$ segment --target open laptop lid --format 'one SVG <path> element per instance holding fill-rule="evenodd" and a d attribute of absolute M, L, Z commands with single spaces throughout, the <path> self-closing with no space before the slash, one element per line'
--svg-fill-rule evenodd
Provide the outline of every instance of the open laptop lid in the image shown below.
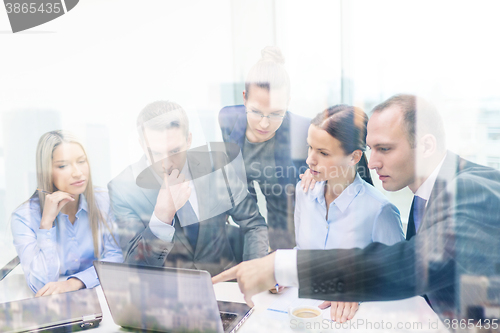
<path fill-rule="evenodd" d="M 102 313 L 97 294 L 94 289 L 83 289 L 76 291 L 9 302 L 0 304 L 0 332 L 21 332 L 66 331 L 75 331 L 90 328 L 97 327 L 102 318 Z"/>
<path fill-rule="evenodd" d="M 218 306 L 209 273 L 205 271 L 132 265 L 98 261 L 93 262 L 114 321 L 118 325 L 137 329 L 164 332 L 223 332 Z"/>

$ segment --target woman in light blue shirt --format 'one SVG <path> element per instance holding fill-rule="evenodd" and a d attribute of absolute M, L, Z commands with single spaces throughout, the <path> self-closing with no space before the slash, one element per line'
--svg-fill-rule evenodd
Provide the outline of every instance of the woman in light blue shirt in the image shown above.
<path fill-rule="evenodd" d="M 39 296 L 60 293 L 97 286 L 99 282 L 93 264 L 93 260 L 102 260 L 122 263 L 123 259 L 116 234 L 113 234 L 114 226 L 114 218 L 110 208 L 107 192 L 93 188 L 89 164 L 83 146 L 72 134 L 62 131 L 53 131 L 45 134 L 39 140 L 36 155 L 37 181 L 38 188 L 31 198 L 13 212 L 11 222 L 14 243 L 29 287 Z M 68 278 L 58 282 L 60 275 Z"/>
<path fill-rule="evenodd" d="M 399 210 L 377 190 L 373 186 L 364 152 L 366 145 L 366 126 L 368 119 L 365 113 L 360 109 L 345 105 L 337 105 L 322 112 L 313 119 L 309 128 L 307 140 L 309 147 L 307 162 L 312 179 L 316 181 L 314 188 L 306 193 L 302 189 L 301 181 L 296 187 L 295 230 L 297 249 L 363 248 L 372 242 L 379 242 L 391 245 L 404 239 Z M 342 322 L 352 318 L 357 310 L 359 303 L 339 302 L 324 302 L 321 307 L 325 308 L 332 305 L 332 317 Z"/>

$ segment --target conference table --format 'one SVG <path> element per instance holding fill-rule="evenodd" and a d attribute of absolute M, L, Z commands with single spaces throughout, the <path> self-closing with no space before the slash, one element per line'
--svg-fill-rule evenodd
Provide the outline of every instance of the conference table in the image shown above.
<path fill-rule="evenodd" d="M 341 325 L 329 320 L 329 309 L 324 310 L 324 320 L 320 330 L 313 332 L 448 332 L 444 325 L 422 297 L 418 296 L 402 300 L 381 302 L 365 302 L 360 304 L 358 311 L 353 319 Z M 253 313 L 238 331 L 242 333 L 289 332 L 298 332 L 293 330 L 287 314 L 282 311 L 289 304 L 307 304 L 320 303 L 320 301 L 298 299 L 298 292 L 296 288 L 287 288 L 279 294 L 272 294 L 267 291 L 254 296 L 253 300 L 255 305 Z M 0 303 L 34 297 L 33 293 L 27 286 L 21 267 L 19 266 L 0 282 Z M 91 332 L 122 333 L 127 331 L 114 323 L 101 288 L 99 285 L 96 290 L 103 313 L 103 318 L 98 328 L 88 331 Z M 236 282 L 225 282 L 213 286 L 216 297 L 219 301 L 245 302 Z"/>

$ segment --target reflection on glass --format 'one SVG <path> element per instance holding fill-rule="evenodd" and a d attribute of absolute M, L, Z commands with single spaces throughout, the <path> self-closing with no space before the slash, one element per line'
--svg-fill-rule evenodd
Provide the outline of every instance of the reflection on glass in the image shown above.
<path fill-rule="evenodd" d="M 104 264 L 97 268 L 100 280 L 115 323 L 121 326 L 151 330 L 182 332 L 219 332 L 221 328 L 221 321 L 210 278 L 203 275 L 207 272 L 198 271 L 182 270 L 183 274 L 179 276 L 176 270 L 171 270 L 160 268 L 150 268 L 146 271 L 137 266 L 115 265 L 111 267 Z"/>
<path fill-rule="evenodd" d="M 0 304 L 0 332 L 21 332 L 43 328 L 55 327 L 68 325 L 78 327 L 83 323 L 83 317 L 88 318 L 94 327 L 101 321 L 102 315 L 97 295 L 94 289 L 83 289 L 77 291 L 11 302 Z"/>

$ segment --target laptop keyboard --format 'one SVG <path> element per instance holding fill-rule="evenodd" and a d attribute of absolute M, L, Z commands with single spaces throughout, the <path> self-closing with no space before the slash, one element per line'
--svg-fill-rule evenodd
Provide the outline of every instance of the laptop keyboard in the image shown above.
<path fill-rule="evenodd" d="M 224 331 L 226 331 L 230 325 L 237 317 L 237 315 L 233 313 L 224 312 L 220 312 L 220 315 Z"/>

